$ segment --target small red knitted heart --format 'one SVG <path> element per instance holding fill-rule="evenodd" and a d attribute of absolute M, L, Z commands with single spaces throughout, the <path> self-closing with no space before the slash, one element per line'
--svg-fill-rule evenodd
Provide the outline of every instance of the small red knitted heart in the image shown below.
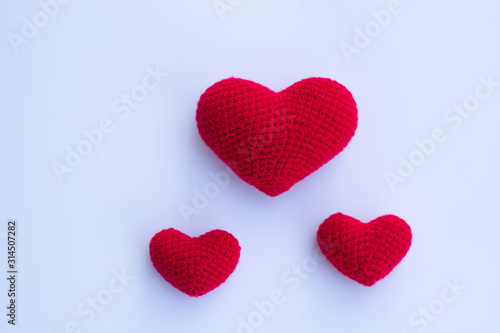
<path fill-rule="evenodd" d="M 412 237 L 411 229 L 405 221 L 393 215 L 387 215 L 379 217 L 368 223 L 363 223 L 356 219 L 338 212 L 326 219 L 320 226 L 317 233 L 317 238 L 320 249 L 331 264 L 344 275 L 366 286 L 371 286 L 391 272 L 394 267 L 401 261 L 409 249 Z"/>
<path fill-rule="evenodd" d="M 150 254 L 153 265 L 165 280 L 182 292 L 190 296 L 197 297 L 206 294 L 225 282 L 234 270 L 239 260 L 240 248 L 238 241 L 232 234 L 222 230 L 213 230 L 201 236 L 192 238 L 177 230 L 170 228 L 159 232 L 152 239 L 150 243 Z"/>
<path fill-rule="evenodd" d="M 308 78 L 296 83 L 280 92 L 276 93 L 261 85 L 248 80 L 229 78 L 216 83 L 207 89 L 202 95 L 198 103 L 196 118 L 200 135 L 207 145 L 243 180 L 270 196 L 274 197 L 288 190 L 296 183 L 315 171 L 342 151 L 351 139 L 357 127 L 357 113 L 356 104 L 350 92 L 342 85 L 335 81 L 325 78 Z"/>

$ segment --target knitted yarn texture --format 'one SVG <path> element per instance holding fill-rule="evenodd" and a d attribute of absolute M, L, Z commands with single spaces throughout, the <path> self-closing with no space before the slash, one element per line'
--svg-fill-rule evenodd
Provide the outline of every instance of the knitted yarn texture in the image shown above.
<path fill-rule="evenodd" d="M 240 254 L 240 247 L 236 238 L 231 234 L 222 230 L 213 230 L 199 237 L 191 237 L 177 230 L 171 228 L 160 231 L 152 238 L 150 244 L 150 257 L 155 268 L 167 282 L 185 294 L 195 297 L 202 296 L 224 283 L 234 270 L 239 260 Z"/>
<path fill-rule="evenodd" d="M 278 93 L 252 81 L 235 78 L 230 78 L 215 83 L 204 92 L 199 100 L 196 115 L 198 129 L 202 138 L 218 157 L 226 163 L 241 179 L 270 196 L 274 197 L 288 190 L 295 184 L 322 166 L 342 151 L 354 135 L 358 120 L 356 104 L 350 92 L 342 84 L 327 78 L 309 78 L 298 82 Z"/>
<path fill-rule="evenodd" d="M 366 286 L 371 286 L 391 272 L 407 253 L 411 244 L 412 236 L 411 229 L 405 221 L 393 215 L 387 215 L 379 217 L 368 223 L 363 223 L 356 219 L 338 212 L 326 219 L 320 226 L 317 233 L 317 239 L 321 250 L 331 264 L 341 273 L 355 281 Z"/>

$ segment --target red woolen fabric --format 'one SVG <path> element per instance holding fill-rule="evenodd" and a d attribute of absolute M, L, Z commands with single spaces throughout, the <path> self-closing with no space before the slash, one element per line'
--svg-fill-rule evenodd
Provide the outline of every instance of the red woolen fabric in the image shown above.
<path fill-rule="evenodd" d="M 199 237 L 192 238 L 177 230 L 170 228 L 159 232 L 152 239 L 150 243 L 150 254 L 153 265 L 165 280 L 182 292 L 190 296 L 196 297 L 204 295 L 222 284 L 233 272 L 239 260 L 240 248 L 238 241 L 232 234 L 222 230 L 213 230 Z"/>
<path fill-rule="evenodd" d="M 216 83 L 207 89 L 202 95 L 199 101 L 196 116 L 199 133 L 208 146 L 242 179 L 268 195 L 274 197 L 288 190 L 295 184 L 319 168 L 343 150 L 355 133 L 358 118 L 356 104 L 350 92 L 342 84 L 327 78 L 308 78 L 296 83 L 280 92 L 276 93 L 261 85 L 251 81 L 235 78 L 229 78 Z"/>
<path fill-rule="evenodd" d="M 317 233 L 317 239 L 321 250 L 328 260 L 335 268 L 348 277 L 366 286 L 371 286 L 391 272 L 394 267 L 399 263 L 406 254 L 411 244 L 412 236 L 411 229 L 405 221 L 393 215 L 387 215 L 379 217 L 368 223 L 363 223 L 356 219 L 338 212 L 326 219 L 320 226 Z"/>

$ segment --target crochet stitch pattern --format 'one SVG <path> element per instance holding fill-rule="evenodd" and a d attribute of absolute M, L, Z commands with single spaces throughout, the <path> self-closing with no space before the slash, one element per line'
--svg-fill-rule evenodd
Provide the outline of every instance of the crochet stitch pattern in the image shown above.
<path fill-rule="evenodd" d="M 199 297 L 213 290 L 223 283 L 231 275 L 238 263 L 241 249 L 237 240 L 232 234 L 222 230 L 213 230 L 199 237 L 191 237 L 177 230 L 172 228 L 159 231 L 150 241 L 150 255 L 152 263 L 161 276 L 174 287 L 186 294 L 193 297 Z"/>
<path fill-rule="evenodd" d="M 396 265 L 401 261 L 410 248 L 412 237 L 411 229 L 405 221 L 394 215 L 387 215 L 379 217 L 368 223 L 363 223 L 356 219 L 338 212 L 326 219 L 320 226 L 317 233 L 317 239 L 321 250 L 331 264 L 341 273 L 355 281 L 366 286 L 371 286 L 391 272 Z"/>
<path fill-rule="evenodd" d="M 342 84 L 327 78 L 309 78 L 298 82 L 278 93 L 252 81 L 235 78 L 230 78 L 215 83 L 202 94 L 198 103 L 196 117 L 199 133 L 204 141 L 222 161 L 226 163 L 241 179 L 268 195 L 274 197 L 290 189 L 293 185 L 321 167 L 344 149 L 355 133 L 358 119 L 356 104 L 350 92 Z"/>

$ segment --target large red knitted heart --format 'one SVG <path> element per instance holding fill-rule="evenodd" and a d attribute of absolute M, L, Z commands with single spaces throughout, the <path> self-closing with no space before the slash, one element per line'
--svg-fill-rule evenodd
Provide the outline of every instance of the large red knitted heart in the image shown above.
<path fill-rule="evenodd" d="M 338 213 L 326 219 L 320 226 L 317 233 L 317 239 L 321 250 L 326 257 L 341 273 L 365 286 L 371 286 L 391 272 L 394 267 L 399 263 L 406 254 L 411 244 L 412 235 L 410 226 L 403 220 L 393 215 L 381 216 L 368 223 L 363 223 L 349 216 Z"/>
<path fill-rule="evenodd" d="M 208 146 L 242 179 L 268 195 L 274 197 L 286 191 L 341 152 L 351 139 L 357 126 L 357 113 L 356 104 L 350 92 L 342 85 L 330 79 L 324 78 L 309 78 L 296 83 L 281 92 L 276 93 L 261 85 L 248 80 L 229 78 L 216 83 L 207 89 L 202 95 L 198 103 L 196 118 L 200 135 Z"/>
<path fill-rule="evenodd" d="M 238 241 L 232 234 L 222 230 L 213 230 L 199 237 L 192 238 L 177 230 L 170 228 L 159 232 L 152 239 L 150 243 L 150 254 L 153 265 L 166 281 L 185 294 L 195 297 L 201 296 L 216 288 L 228 278 L 234 270 L 239 260 L 240 248 Z"/>

